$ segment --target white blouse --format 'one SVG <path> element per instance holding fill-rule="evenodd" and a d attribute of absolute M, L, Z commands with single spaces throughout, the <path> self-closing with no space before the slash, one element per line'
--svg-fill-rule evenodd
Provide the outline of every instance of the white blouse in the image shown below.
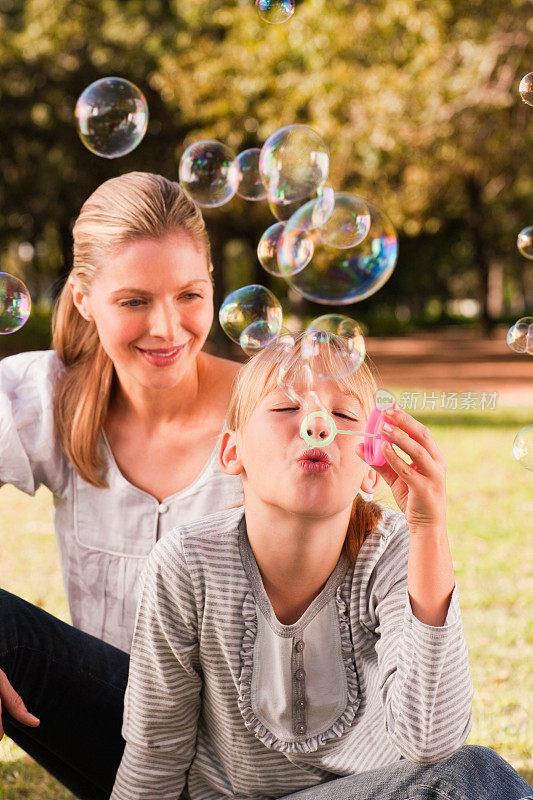
<path fill-rule="evenodd" d="M 177 525 L 184 525 L 216 511 L 243 504 L 241 477 L 225 475 L 219 468 L 217 459 L 220 437 L 216 440 L 211 456 L 198 476 L 189 486 L 160 502 L 151 495 L 128 482 L 119 470 L 106 439 L 102 437 L 107 462 L 103 478 L 109 484 L 107 489 L 95 488 L 80 477 L 64 453 L 55 434 L 53 420 L 53 398 L 54 384 L 63 367 L 55 351 L 27 352 L 0 361 L 0 484 L 9 483 L 32 495 L 42 483 L 53 492 L 55 528 L 63 577 L 73 625 L 128 652 L 131 646 L 139 589 L 139 580 L 146 558 L 157 541 Z"/>

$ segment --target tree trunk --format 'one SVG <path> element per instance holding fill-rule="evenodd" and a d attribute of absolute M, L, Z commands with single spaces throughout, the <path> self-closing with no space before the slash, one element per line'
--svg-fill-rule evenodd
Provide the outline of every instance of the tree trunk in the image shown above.
<path fill-rule="evenodd" d="M 469 200 L 469 211 L 467 219 L 474 255 L 474 262 L 478 273 L 480 293 L 482 329 L 484 333 L 490 335 L 494 328 L 494 320 L 491 314 L 489 303 L 489 263 L 483 237 L 482 224 L 483 214 L 481 194 L 481 187 L 475 175 L 468 175 L 466 182 L 466 187 Z"/>

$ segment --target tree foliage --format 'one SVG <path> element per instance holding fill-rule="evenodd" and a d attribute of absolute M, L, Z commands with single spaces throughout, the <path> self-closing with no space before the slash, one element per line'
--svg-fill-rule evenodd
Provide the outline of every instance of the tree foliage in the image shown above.
<path fill-rule="evenodd" d="M 38 295 L 70 267 L 71 227 L 84 198 L 105 178 L 134 169 L 152 170 L 176 179 L 179 157 L 188 144 L 200 138 L 218 138 L 236 150 L 260 145 L 279 126 L 297 122 L 309 124 L 323 136 L 331 150 L 331 184 L 337 189 L 352 190 L 378 203 L 390 215 L 401 236 L 400 264 L 386 287 L 360 305 L 362 311 L 383 302 L 467 295 L 488 298 L 491 269 L 502 269 L 513 292 L 526 292 L 525 265 L 515 246 L 517 232 L 533 220 L 533 178 L 530 166 L 533 112 L 517 95 L 520 77 L 533 69 L 532 22 L 528 3 L 515 0 L 432 0 L 370 0 L 364 3 L 301 0 L 291 21 L 278 27 L 263 24 L 249 0 L 0 0 L 0 238 L 2 269 L 20 273 Z M 117 160 L 100 159 L 84 149 L 76 134 L 73 113 L 77 97 L 90 82 L 106 75 L 120 75 L 136 83 L 147 96 L 151 118 L 146 138 L 132 154 Z M 252 204 L 237 200 L 206 215 L 218 261 L 219 296 L 243 277 L 270 283 L 253 259 L 254 244 L 272 219 L 265 203 Z"/>

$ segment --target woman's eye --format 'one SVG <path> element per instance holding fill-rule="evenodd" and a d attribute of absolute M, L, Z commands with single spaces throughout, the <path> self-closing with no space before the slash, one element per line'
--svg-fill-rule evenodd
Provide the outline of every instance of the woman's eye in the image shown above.
<path fill-rule="evenodd" d="M 299 408 L 295 406 L 293 407 L 285 407 L 271 409 L 275 412 L 294 411 L 299 409 Z"/>
<path fill-rule="evenodd" d="M 140 299 L 136 298 L 137 299 L 133 299 L 122 302 L 120 304 L 121 307 L 131 308 L 135 308 L 140 306 L 144 302 Z"/>
<path fill-rule="evenodd" d="M 348 415 L 341 412 L 333 412 L 335 416 L 337 416 L 350 421 L 353 422 L 358 422 L 357 418 Z"/>

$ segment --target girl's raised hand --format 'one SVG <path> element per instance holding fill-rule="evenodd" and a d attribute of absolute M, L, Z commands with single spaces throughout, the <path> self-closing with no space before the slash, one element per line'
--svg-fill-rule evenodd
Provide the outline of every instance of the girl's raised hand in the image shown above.
<path fill-rule="evenodd" d="M 396 405 L 383 414 L 384 425 L 380 431 L 385 440 L 382 445 L 382 451 L 387 463 L 381 467 L 373 467 L 389 485 L 395 500 L 405 516 L 411 532 L 426 528 L 446 527 L 446 460 L 436 444 L 429 429 L 401 408 Z M 411 459 L 411 463 L 407 463 L 394 449 L 393 443 Z M 358 449 L 359 455 L 363 458 L 363 447 L 359 444 Z M 402 430 L 397 430 L 394 426 L 398 426 Z"/>

